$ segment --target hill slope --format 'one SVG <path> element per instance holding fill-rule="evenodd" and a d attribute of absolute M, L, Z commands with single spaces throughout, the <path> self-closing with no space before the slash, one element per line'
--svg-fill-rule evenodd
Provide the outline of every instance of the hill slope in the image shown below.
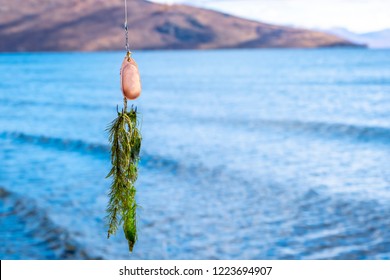
<path fill-rule="evenodd" d="M 265 48 L 274 47 L 307 48 L 341 46 L 357 46 L 347 40 L 321 32 L 277 26 L 243 19 L 218 12 L 182 5 L 167 6 L 142 0 L 129 0 L 129 32 L 132 49 L 176 49 L 246 48 Z M 123 25 L 124 9 L 122 0 L 63 0 L 3 0 L 0 9 L 0 51 L 45 51 L 82 50 L 86 51 L 123 49 Z"/>
<path fill-rule="evenodd" d="M 335 28 L 327 31 L 328 32 L 335 35 L 358 44 L 365 44 L 372 48 L 390 48 L 390 29 L 388 29 L 372 32 L 367 33 L 359 34 L 354 33 L 346 29 L 340 28 Z"/>

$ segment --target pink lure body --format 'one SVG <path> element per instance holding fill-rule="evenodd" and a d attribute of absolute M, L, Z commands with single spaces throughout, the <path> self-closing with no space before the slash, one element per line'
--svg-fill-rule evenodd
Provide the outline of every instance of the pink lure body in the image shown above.
<path fill-rule="evenodd" d="M 139 97 L 141 93 L 141 86 L 140 75 L 137 64 L 136 63 L 134 59 L 128 56 L 126 56 L 122 64 L 120 72 L 121 80 L 121 88 L 124 96 L 128 99 L 133 100 Z"/>

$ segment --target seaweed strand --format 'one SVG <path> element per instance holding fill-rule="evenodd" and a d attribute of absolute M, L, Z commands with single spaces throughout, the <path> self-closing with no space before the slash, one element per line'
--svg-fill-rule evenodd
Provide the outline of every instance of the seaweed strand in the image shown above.
<path fill-rule="evenodd" d="M 126 239 L 128 240 L 129 249 L 131 253 L 137 239 L 136 212 L 137 206 L 135 198 L 136 192 L 135 183 L 137 179 L 139 156 L 142 138 L 138 127 L 137 114 L 137 109 L 132 106 L 129 112 L 127 109 L 127 100 L 124 104 L 124 108 L 120 113 L 118 110 L 118 117 L 111 123 L 107 129 L 109 134 L 109 140 L 111 144 L 111 160 L 112 168 L 105 178 L 112 177 L 112 181 L 109 196 L 109 200 L 107 208 L 108 238 L 116 232 L 120 225 L 122 225 Z"/>

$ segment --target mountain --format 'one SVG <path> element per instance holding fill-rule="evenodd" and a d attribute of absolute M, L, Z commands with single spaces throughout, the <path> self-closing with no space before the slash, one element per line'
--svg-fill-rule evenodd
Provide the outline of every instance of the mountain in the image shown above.
<path fill-rule="evenodd" d="M 364 33 L 354 33 L 346 29 L 342 28 L 334 28 L 326 31 L 329 33 L 341 37 L 358 44 L 365 44 L 371 48 L 390 48 L 390 28 L 383 30 L 374 32 Z"/>
<path fill-rule="evenodd" d="M 240 18 L 214 11 L 183 5 L 163 5 L 141 0 L 129 0 L 128 4 L 129 18 L 129 36 L 132 49 L 199 49 L 232 48 L 308 48 L 345 46 L 352 47 L 357 45 L 339 37 L 322 32 L 272 25 Z M 123 31 L 124 11 L 123 0 L 28 0 L 3 0 L 0 9 L 0 51 L 12 52 L 17 51 L 65 51 L 80 50 L 84 51 L 105 50 L 115 50 L 124 48 L 124 35 Z"/>

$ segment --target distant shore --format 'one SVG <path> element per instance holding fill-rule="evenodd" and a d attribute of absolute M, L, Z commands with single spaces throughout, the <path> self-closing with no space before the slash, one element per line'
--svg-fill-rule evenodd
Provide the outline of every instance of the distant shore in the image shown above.
<path fill-rule="evenodd" d="M 129 29 L 130 45 L 132 49 L 154 50 L 167 49 L 219 49 L 252 48 L 308 48 L 331 47 L 364 47 L 348 40 L 326 32 L 269 24 L 245 19 L 215 11 L 184 5 L 174 5 L 170 6 L 139 0 L 129 1 Z M 53 51 L 98 51 L 124 49 L 123 12 L 123 1 L 107 1 L 104 5 L 89 1 L 82 1 L 72 0 L 64 2 L 58 2 L 44 1 L 38 5 L 29 1 L 21 5 L 18 1 L 6 0 L 2 8 L 5 12 L 0 19 L 0 52 Z"/>

